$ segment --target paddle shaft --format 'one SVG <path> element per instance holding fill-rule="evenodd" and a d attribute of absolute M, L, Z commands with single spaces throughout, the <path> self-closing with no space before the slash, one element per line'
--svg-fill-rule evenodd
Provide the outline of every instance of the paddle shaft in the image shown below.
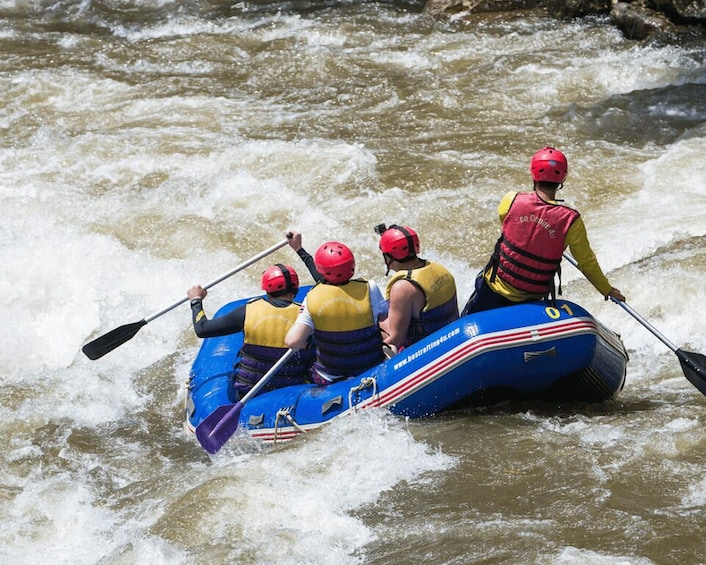
<path fill-rule="evenodd" d="M 664 343 L 671 350 L 676 353 L 678 351 L 678 347 L 673 343 L 642 316 L 625 302 L 617 300 L 612 297 L 608 297 L 614 302 L 620 306 L 625 310 L 654 335 Z M 570 255 L 567 253 L 562 254 L 574 267 L 579 268 L 577 261 Z"/>
<path fill-rule="evenodd" d="M 105 355 L 129 340 L 136 335 L 139 330 L 149 322 L 170 311 L 180 305 L 189 300 L 188 296 L 161 310 L 137 322 L 121 326 L 110 331 L 83 346 L 82 350 L 89 359 L 95 360 Z M 288 233 L 288 238 L 262 252 L 239 265 L 227 273 L 215 280 L 202 287 L 207 289 L 212 287 L 287 244 L 290 236 Z"/>
<path fill-rule="evenodd" d="M 678 347 L 652 325 L 642 316 L 625 302 L 617 301 L 611 297 L 611 299 L 625 310 L 661 341 L 671 350 L 676 353 L 678 351 Z"/>
<path fill-rule="evenodd" d="M 235 274 L 277 250 L 287 245 L 289 239 L 285 239 L 237 266 L 225 274 L 203 286 L 206 290 L 216 285 Z M 148 323 L 188 301 L 189 297 L 185 297 L 163 309 L 151 315 L 144 318 L 144 322 Z"/>
<path fill-rule="evenodd" d="M 260 391 L 287 361 L 296 350 L 288 349 L 282 356 L 250 390 L 239 402 L 242 406 Z"/>
<path fill-rule="evenodd" d="M 690 352 L 679 348 L 636 311 L 625 302 L 617 300 L 610 295 L 611 300 L 620 306 L 626 311 L 637 321 L 647 329 L 671 350 L 678 358 L 685 376 L 702 394 L 706 395 L 706 357 L 702 354 L 694 352 Z M 578 264 L 574 258 L 565 252 L 563 256 L 573 265 L 578 269 Z"/>

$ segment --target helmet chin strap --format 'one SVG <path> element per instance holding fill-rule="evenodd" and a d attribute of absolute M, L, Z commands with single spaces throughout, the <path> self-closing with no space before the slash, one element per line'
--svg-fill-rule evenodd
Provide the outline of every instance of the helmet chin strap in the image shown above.
<path fill-rule="evenodd" d="M 554 189 L 554 196 L 553 200 L 556 202 L 564 202 L 564 200 L 562 199 L 556 198 L 556 193 L 563 188 L 564 184 L 565 183 L 559 183 L 557 187 Z M 537 188 L 539 183 L 539 181 L 534 181 L 533 188 L 534 191 L 537 192 Z M 546 189 L 542 189 L 542 191 L 545 191 L 549 189 L 544 188 Z"/>
<path fill-rule="evenodd" d="M 390 256 L 389 254 L 385 253 L 383 253 L 383 257 L 386 265 L 386 271 L 385 275 L 386 277 L 389 275 L 390 269 L 391 264 L 395 259 Z"/>
<path fill-rule="evenodd" d="M 387 268 L 385 276 L 388 276 L 391 269 L 392 262 L 398 262 L 402 266 L 404 270 L 409 270 L 418 267 L 405 267 L 403 263 L 410 263 L 415 261 L 422 265 L 426 264 L 425 260 L 420 258 L 415 255 L 409 256 L 403 260 L 397 259 L 386 253 L 383 253 L 384 260 Z"/>
<path fill-rule="evenodd" d="M 562 183 L 560 183 L 556 190 L 557 192 L 563 188 L 564 184 Z M 555 201 L 558 202 L 564 202 L 564 199 L 555 198 Z"/>

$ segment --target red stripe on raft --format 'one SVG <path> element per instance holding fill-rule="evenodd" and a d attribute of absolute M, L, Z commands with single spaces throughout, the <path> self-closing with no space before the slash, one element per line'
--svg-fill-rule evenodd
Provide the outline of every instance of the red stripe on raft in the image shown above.
<path fill-rule="evenodd" d="M 422 388 L 440 377 L 453 367 L 485 351 L 525 343 L 533 343 L 555 337 L 598 332 L 597 324 L 593 321 L 585 319 L 572 319 L 538 327 L 500 333 L 479 338 L 474 338 L 420 369 L 415 373 L 387 389 L 383 392 L 353 407 L 349 407 L 342 415 L 358 409 L 380 408 L 389 406 L 408 396 L 413 392 Z M 285 441 L 293 438 L 303 433 L 294 428 L 285 427 L 275 433 L 272 429 L 266 430 L 247 429 L 252 437 L 266 442 Z M 314 429 L 327 422 L 327 420 L 307 427 L 307 429 Z"/>
<path fill-rule="evenodd" d="M 485 337 L 470 342 L 440 358 L 436 362 L 422 368 L 418 372 L 390 387 L 380 394 L 360 404 L 356 408 L 386 407 L 398 401 L 443 375 L 444 369 L 449 368 L 460 360 L 465 360 L 484 350 L 495 349 L 500 345 L 517 344 L 525 342 L 534 342 L 543 337 L 553 337 L 578 333 L 594 332 L 596 328 L 595 324 L 588 321 L 576 320 L 571 322 L 535 329 L 525 330 Z"/>

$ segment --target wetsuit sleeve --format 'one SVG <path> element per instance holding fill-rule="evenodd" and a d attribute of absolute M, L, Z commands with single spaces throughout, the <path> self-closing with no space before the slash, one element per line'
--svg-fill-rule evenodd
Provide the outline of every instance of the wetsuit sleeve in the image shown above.
<path fill-rule="evenodd" d="M 316 282 L 320 282 L 324 280 L 323 277 L 316 269 L 313 257 L 303 248 L 300 248 L 297 253 L 306 266 L 310 273 L 312 277 Z"/>
<path fill-rule="evenodd" d="M 566 241 L 572 255 L 576 260 L 581 271 L 593 286 L 604 296 L 610 293 L 612 286 L 603 272 L 599 264 L 594 252 L 590 246 L 585 225 L 581 217 L 578 217 L 573 223 L 567 232 Z"/>
<path fill-rule="evenodd" d="M 209 320 L 203 310 L 202 304 L 202 300 L 193 300 L 191 303 L 192 316 L 193 324 L 196 335 L 200 338 L 207 338 L 228 335 L 243 331 L 245 320 L 245 304 L 222 316 Z"/>
<path fill-rule="evenodd" d="M 502 199 L 498 206 L 498 211 L 499 219 L 501 224 L 503 223 L 515 198 L 518 193 L 516 191 L 512 191 L 505 194 Z"/>

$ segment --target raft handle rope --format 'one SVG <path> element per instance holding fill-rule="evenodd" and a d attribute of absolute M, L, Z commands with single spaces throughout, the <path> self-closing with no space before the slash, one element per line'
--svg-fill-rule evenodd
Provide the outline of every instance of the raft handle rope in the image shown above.
<path fill-rule="evenodd" d="M 277 413 L 276 416 L 274 432 L 273 444 L 276 444 L 278 436 L 280 420 L 283 419 L 287 420 L 298 432 L 303 433 L 307 432 L 306 430 L 299 426 L 292 416 L 290 412 L 293 408 L 293 405 L 292 407 L 280 409 Z"/>
<path fill-rule="evenodd" d="M 358 403 L 353 404 L 353 394 L 372 387 L 373 391 L 371 395 L 371 399 L 378 395 L 377 382 L 376 377 L 366 377 L 361 380 L 360 384 L 350 389 L 348 398 L 349 406 L 353 411 L 354 413 L 357 412 L 357 407 Z"/>
<path fill-rule="evenodd" d="M 185 392 L 184 397 L 183 410 L 186 417 L 185 428 L 188 432 L 189 428 L 188 424 L 189 422 L 189 417 L 195 413 L 195 405 L 192 397 L 189 393 L 195 386 L 191 377 L 185 382 L 187 391 Z"/>

